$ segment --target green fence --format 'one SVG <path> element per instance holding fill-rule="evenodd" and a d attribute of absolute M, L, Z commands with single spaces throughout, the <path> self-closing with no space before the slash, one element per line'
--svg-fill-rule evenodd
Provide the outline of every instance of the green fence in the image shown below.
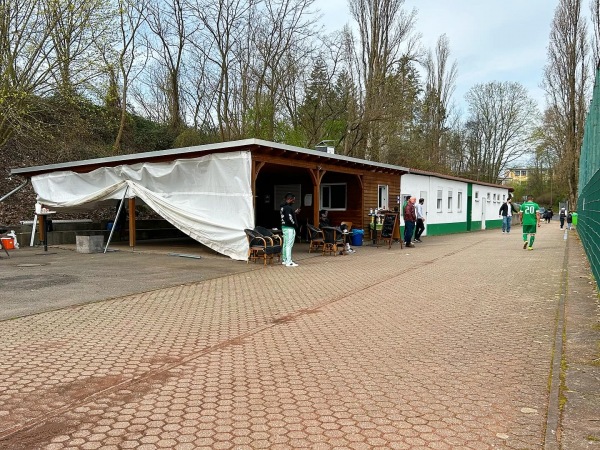
<path fill-rule="evenodd" d="M 583 190 L 579 195 L 578 206 L 578 220 L 577 229 L 590 263 L 592 270 L 597 281 L 600 281 L 600 169 L 586 185 Z"/>
<path fill-rule="evenodd" d="M 596 280 L 600 283 L 600 71 L 597 71 L 593 95 L 586 121 L 580 159 L 580 165 L 577 208 L 578 218 L 577 230 L 581 239 Z"/>

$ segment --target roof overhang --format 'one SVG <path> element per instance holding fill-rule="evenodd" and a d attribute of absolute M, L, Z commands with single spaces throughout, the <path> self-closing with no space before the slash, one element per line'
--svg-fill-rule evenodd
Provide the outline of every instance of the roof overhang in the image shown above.
<path fill-rule="evenodd" d="M 256 139 L 242 140 L 181 148 L 108 157 L 29 167 L 11 169 L 11 175 L 29 177 L 45 173 L 66 170 L 83 173 L 92 171 L 101 167 L 107 167 L 144 162 L 163 162 L 186 158 L 191 158 L 213 153 L 219 153 L 244 150 L 249 151 L 266 159 L 270 157 L 284 157 L 290 159 L 290 165 L 299 160 L 312 163 L 317 166 L 321 163 L 366 171 L 394 173 L 400 175 L 411 172 L 408 168 L 319 151 Z"/>

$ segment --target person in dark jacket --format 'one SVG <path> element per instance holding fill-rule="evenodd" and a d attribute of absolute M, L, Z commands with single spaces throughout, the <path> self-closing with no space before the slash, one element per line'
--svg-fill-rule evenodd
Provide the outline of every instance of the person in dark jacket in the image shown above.
<path fill-rule="evenodd" d="M 280 206 L 280 213 L 283 238 L 282 259 L 282 263 L 287 267 L 298 267 L 297 263 L 293 262 L 292 257 L 292 250 L 295 240 L 297 221 L 296 215 L 300 212 L 300 208 L 294 209 L 293 205 L 295 201 L 295 195 L 291 193 L 287 193 L 285 196 L 285 201 Z"/>
<path fill-rule="evenodd" d="M 563 229 L 566 217 L 566 210 L 565 208 L 561 208 L 559 215 L 560 223 L 560 228 Z"/>
<path fill-rule="evenodd" d="M 426 219 L 424 213 L 423 208 L 424 202 L 424 198 L 420 198 L 418 204 L 415 205 L 416 216 L 415 241 L 420 243 L 422 242 L 420 238 L 425 229 L 424 223 Z"/>
<path fill-rule="evenodd" d="M 412 239 L 415 226 L 416 218 L 416 213 L 415 209 L 416 197 L 411 196 L 405 206 L 403 211 L 404 223 L 405 221 L 404 239 L 406 247 L 416 247 L 412 243 Z"/>
<path fill-rule="evenodd" d="M 328 215 L 328 211 L 323 209 L 319 211 L 320 218 L 319 219 L 319 228 L 322 229 L 323 227 L 327 227 L 331 226 L 331 224 Z"/>
<path fill-rule="evenodd" d="M 510 233 L 511 228 L 513 208 L 512 207 L 511 199 L 510 198 L 502 204 L 499 210 L 499 213 L 502 217 L 502 233 Z"/>

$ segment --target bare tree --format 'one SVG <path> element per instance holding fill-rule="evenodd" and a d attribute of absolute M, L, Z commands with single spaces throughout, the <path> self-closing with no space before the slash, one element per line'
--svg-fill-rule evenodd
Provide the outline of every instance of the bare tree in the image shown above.
<path fill-rule="evenodd" d="M 177 132 L 181 130 L 184 124 L 181 95 L 181 73 L 183 69 L 184 57 L 184 49 L 189 42 L 189 38 L 193 31 L 188 29 L 189 24 L 187 20 L 188 11 L 183 0 L 152 0 L 148 5 L 146 12 L 146 22 L 156 39 L 150 39 L 148 43 L 152 55 L 162 69 L 165 77 L 163 87 L 168 107 L 168 124 L 172 131 Z"/>
<path fill-rule="evenodd" d="M 141 48 L 140 41 L 142 37 L 141 32 L 144 23 L 143 12 L 147 6 L 147 0 L 118 0 L 119 8 L 119 36 L 120 40 L 118 58 L 118 65 L 121 77 L 121 88 L 119 128 L 113 146 L 114 153 L 120 153 L 122 145 L 123 134 L 126 123 L 130 84 L 145 66 L 148 55 Z"/>
<path fill-rule="evenodd" d="M 470 172 L 477 180 L 489 182 L 497 182 L 499 174 L 509 164 L 530 151 L 529 142 L 537 113 L 536 103 L 528 95 L 527 91 L 521 84 L 514 82 L 491 82 L 486 84 L 479 84 L 470 89 L 466 95 L 469 109 L 467 146 L 469 157 Z"/>
<path fill-rule="evenodd" d="M 370 159 L 379 160 L 381 151 L 386 147 L 385 134 L 381 132 L 379 122 L 389 120 L 393 113 L 386 101 L 388 97 L 387 84 L 393 70 L 403 58 L 408 55 L 412 58 L 415 53 L 418 36 L 413 33 L 417 11 L 406 13 L 402 8 L 405 0 L 349 0 L 350 12 L 358 24 L 359 42 L 359 54 L 354 58 L 356 64 L 352 71 L 359 74 L 358 85 L 361 92 L 364 115 L 362 125 L 365 129 L 366 145 L 364 156 Z"/>
<path fill-rule="evenodd" d="M 587 28 L 581 13 L 581 0 L 561 0 L 556 9 L 550 36 L 550 43 L 548 51 L 548 62 L 545 68 L 543 86 L 546 92 L 549 115 L 555 122 L 553 129 L 556 134 L 552 139 L 559 142 L 557 149 L 560 163 L 555 172 L 568 189 L 570 204 L 577 204 L 579 157 L 583 138 L 585 118 L 587 107 L 587 94 L 590 82 L 590 68 L 588 64 L 589 45 L 587 39 Z"/>
<path fill-rule="evenodd" d="M 298 82 L 298 68 L 303 61 L 312 61 L 312 48 L 310 40 L 315 35 L 313 11 L 311 9 L 314 0 L 267 0 L 262 5 L 257 16 L 256 31 L 253 36 L 252 44 L 255 51 L 251 72 L 252 80 L 253 102 L 251 106 L 254 119 L 253 134 L 271 140 L 275 139 L 275 126 L 284 108 L 284 94 L 288 88 Z M 305 70 L 310 70 L 310 64 L 306 64 Z"/>
<path fill-rule="evenodd" d="M 423 107 L 423 124 L 428 161 L 431 165 L 430 169 L 439 169 L 447 165 L 446 154 L 442 148 L 442 143 L 450 110 L 450 102 L 453 91 L 454 92 L 457 73 L 457 62 L 449 62 L 450 52 L 449 40 L 446 35 L 440 35 L 435 50 L 435 57 L 432 51 L 428 52 L 423 64 L 426 71 L 426 80 Z"/>
<path fill-rule="evenodd" d="M 37 133 L 42 128 L 40 122 L 31 119 L 36 106 L 35 96 L 43 96 L 51 92 L 54 86 L 52 78 L 57 62 L 47 58 L 54 48 L 50 33 L 55 25 L 54 20 L 45 13 L 44 5 L 40 2 L 33 2 L 29 0 L 0 0 L 0 148 L 4 147 L 8 141 L 15 133 Z"/>
<path fill-rule="evenodd" d="M 78 89 L 83 88 L 101 73 L 100 67 L 97 63 L 98 57 L 96 42 L 102 39 L 108 28 L 110 15 L 108 5 L 104 0 L 48 0 L 48 6 L 45 10 L 49 17 L 48 21 L 55 24 L 50 31 L 53 43 L 53 51 L 50 57 L 55 59 L 58 70 L 54 73 L 56 80 L 57 91 L 63 99 L 72 100 L 77 93 Z"/>
<path fill-rule="evenodd" d="M 590 5 L 590 14 L 592 25 L 592 34 L 591 38 L 592 48 L 592 53 L 593 63 L 596 68 L 600 68 L 600 0 L 591 0 Z"/>
<path fill-rule="evenodd" d="M 216 116 L 221 139 L 226 141 L 239 136 L 240 125 L 234 119 L 233 106 L 235 102 L 234 96 L 236 85 L 241 81 L 235 72 L 239 60 L 246 51 L 250 51 L 249 47 L 244 45 L 247 40 L 246 33 L 250 30 L 244 26 L 256 5 L 257 0 L 196 0 L 193 4 L 192 9 L 201 26 L 200 39 L 194 42 L 195 49 L 202 61 L 206 60 L 212 67 L 207 73 L 214 78 L 212 89 L 212 94 L 215 99 Z M 205 89 L 207 83 L 212 81 L 206 76 L 202 88 L 196 82 L 196 89 Z"/>

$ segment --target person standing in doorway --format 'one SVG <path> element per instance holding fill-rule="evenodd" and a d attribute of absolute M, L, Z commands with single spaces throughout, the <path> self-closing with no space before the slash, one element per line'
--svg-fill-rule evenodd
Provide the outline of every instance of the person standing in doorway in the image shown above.
<path fill-rule="evenodd" d="M 292 249 L 295 241 L 297 222 L 297 215 L 300 211 L 300 208 L 294 209 L 293 205 L 295 201 L 295 195 L 288 192 L 285 196 L 285 201 L 280 206 L 280 213 L 283 238 L 282 259 L 282 263 L 287 267 L 298 267 L 297 263 L 293 262 L 292 257 Z"/>
<path fill-rule="evenodd" d="M 512 206 L 510 197 L 507 201 L 502 204 L 499 210 L 499 213 L 502 217 L 502 233 L 510 233 L 511 228 L 512 216 Z"/>
<path fill-rule="evenodd" d="M 415 242 L 421 243 L 422 242 L 420 238 L 425 229 L 424 222 L 425 222 L 424 209 L 423 207 L 424 203 L 424 198 L 420 198 L 417 205 L 415 206 L 416 214 Z"/>
<path fill-rule="evenodd" d="M 411 196 L 405 206 L 403 212 L 404 221 L 405 221 L 404 239 L 406 247 L 414 247 L 414 244 L 412 244 L 412 238 L 415 226 L 416 218 L 416 213 L 415 209 L 416 197 Z"/>
<path fill-rule="evenodd" d="M 523 249 L 533 250 L 533 244 L 535 240 L 536 229 L 540 226 L 540 222 L 539 205 L 533 201 L 533 195 L 527 195 L 527 201 L 521 204 L 520 215 L 523 231 Z"/>

